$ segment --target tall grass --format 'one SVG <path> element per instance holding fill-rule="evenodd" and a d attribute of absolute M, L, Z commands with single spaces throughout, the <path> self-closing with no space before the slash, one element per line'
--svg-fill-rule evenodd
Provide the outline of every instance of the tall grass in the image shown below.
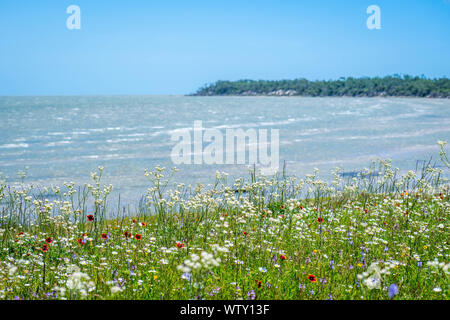
<path fill-rule="evenodd" d="M 213 186 L 189 186 L 172 182 L 176 169 L 168 170 L 158 167 L 145 173 L 150 186 L 135 210 L 122 207 L 121 203 L 110 203 L 108 198 L 114 187 L 100 184 L 104 168 L 91 174 L 91 183 L 77 188 L 73 183 L 49 188 L 25 184 L 11 186 L 5 180 L 0 180 L 0 298 L 5 299 L 448 299 L 449 290 L 448 275 L 448 243 L 449 185 L 441 170 L 433 167 L 431 161 L 416 170 L 403 175 L 387 161 L 379 160 L 353 177 L 345 178 L 339 170 L 334 171 L 332 181 L 321 180 L 317 171 L 302 179 L 282 173 L 269 177 L 259 175 L 255 169 L 250 171 L 248 179 L 243 178 L 230 182 L 225 173 L 218 172 Z M 441 142 L 441 157 L 448 170 L 448 162 Z"/>

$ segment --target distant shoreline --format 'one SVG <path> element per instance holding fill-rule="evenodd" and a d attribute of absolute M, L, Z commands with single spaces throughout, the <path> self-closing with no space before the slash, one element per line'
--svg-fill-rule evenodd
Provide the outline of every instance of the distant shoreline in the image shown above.
<path fill-rule="evenodd" d="M 440 99 L 445 100 L 450 99 L 450 97 L 438 97 L 424 96 L 426 97 L 420 96 L 391 96 L 383 95 L 385 96 L 380 95 L 376 96 L 319 96 L 297 95 L 279 95 L 257 94 L 253 95 L 235 94 L 209 95 L 187 94 L 186 97 L 260 97 L 291 98 L 396 98 L 403 99 L 407 98 L 412 99 L 431 99 L 435 100 Z"/>
<path fill-rule="evenodd" d="M 381 96 L 383 95 L 375 96 L 318 96 L 296 95 L 276 95 L 258 94 L 252 95 L 236 94 L 208 95 L 186 94 L 92 94 L 66 95 L 47 95 L 0 95 L 0 99 L 29 98 L 82 98 L 86 97 L 90 98 L 103 97 L 169 97 L 268 97 L 283 98 L 281 97 L 290 98 L 290 97 L 297 98 L 359 98 L 396 98 L 425 99 L 441 99 L 445 100 L 450 99 L 450 97 L 433 97 L 411 96 Z"/>
<path fill-rule="evenodd" d="M 206 85 L 189 96 L 273 96 L 277 97 L 286 96 L 290 97 L 294 96 L 309 97 L 409 97 L 432 98 L 450 98 L 450 79 L 446 78 L 432 79 L 428 79 L 424 77 L 418 77 L 393 75 L 381 78 L 377 77 L 373 78 L 341 78 L 337 80 L 310 81 L 305 79 L 283 80 L 258 80 L 218 81 L 212 84 Z"/>

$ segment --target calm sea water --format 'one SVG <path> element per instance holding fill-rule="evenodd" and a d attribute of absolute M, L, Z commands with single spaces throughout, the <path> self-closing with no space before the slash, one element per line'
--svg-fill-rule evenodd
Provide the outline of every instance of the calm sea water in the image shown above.
<path fill-rule="evenodd" d="M 316 167 L 326 176 L 333 167 L 340 166 L 349 172 L 367 167 L 374 158 L 391 158 L 394 165 L 404 170 L 414 169 L 419 161 L 432 158 L 439 159 L 436 140 L 450 141 L 450 100 L 405 98 L 313 98 L 291 97 L 199 97 L 165 96 L 86 96 L 82 97 L 0 97 L 0 172 L 8 176 L 11 182 L 18 181 L 17 171 L 29 167 L 26 181 L 45 185 L 60 184 L 65 181 L 73 181 L 78 184 L 88 182 L 90 172 L 100 165 L 105 166 L 105 183 L 113 183 L 117 192 L 125 199 L 138 199 L 149 185 L 143 174 L 146 167 L 150 169 L 157 165 L 172 167 L 170 153 L 175 143 L 170 140 L 173 130 L 193 127 L 194 120 L 202 120 L 204 128 L 220 128 L 225 134 L 225 128 L 280 129 L 280 160 L 286 162 L 288 172 L 301 176 L 311 172 Z M 190 165 L 181 167 L 176 180 L 189 183 L 201 182 L 208 183 L 214 180 L 216 170 L 226 171 L 235 176 L 247 173 L 247 166 Z"/>

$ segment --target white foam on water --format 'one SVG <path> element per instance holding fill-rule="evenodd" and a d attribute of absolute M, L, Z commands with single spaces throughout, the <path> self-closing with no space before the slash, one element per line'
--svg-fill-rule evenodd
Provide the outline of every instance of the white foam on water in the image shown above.
<path fill-rule="evenodd" d="M 29 144 L 25 143 L 20 143 L 16 144 L 6 144 L 0 145 L 0 148 L 5 149 L 22 148 L 28 148 L 29 146 Z"/>
<path fill-rule="evenodd" d="M 131 134 L 119 134 L 116 136 L 123 137 L 137 137 L 144 136 L 147 134 L 143 133 L 135 133 Z"/>
<path fill-rule="evenodd" d="M 61 146 L 73 143 L 70 141 L 64 140 L 62 141 L 52 142 L 45 144 L 46 147 L 50 147 Z"/>
<path fill-rule="evenodd" d="M 130 142 L 135 142 L 145 140 L 142 138 L 120 138 L 118 139 L 107 139 L 106 142 L 109 143 L 113 143 Z"/>
<path fill-rule="evenodd" d="M 67 133 L 63 132 L 48 132 L 47 135 L 50 136 L 57 136 L 64 135 Z"/>

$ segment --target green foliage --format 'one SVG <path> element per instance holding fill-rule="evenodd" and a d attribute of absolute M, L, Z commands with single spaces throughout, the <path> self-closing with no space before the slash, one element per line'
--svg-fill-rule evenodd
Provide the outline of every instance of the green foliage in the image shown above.
<path fill-rule="evenodd" d="M 405 76 L 394 75 L 392 76 L 370 78 L 366 77 L 358 78 L 340 78 L 339 80 L 317 81 L 310 81 L 305 79 L 285 80 L 272 81 L 260 80 L 217 81 L 216 83 L 205 86 L 197 91 L 194 95 L 200 96 L 223 95 L 263 95 L 312 96 L 316 97 L 335 96 L 348 96 L 355 97 L 363 96 L 367 97 L 382 96 L 406 96 L 440 98 L 450 98 L 450 78 L 428 79 L 423 77 L 404 75 Z"/>

